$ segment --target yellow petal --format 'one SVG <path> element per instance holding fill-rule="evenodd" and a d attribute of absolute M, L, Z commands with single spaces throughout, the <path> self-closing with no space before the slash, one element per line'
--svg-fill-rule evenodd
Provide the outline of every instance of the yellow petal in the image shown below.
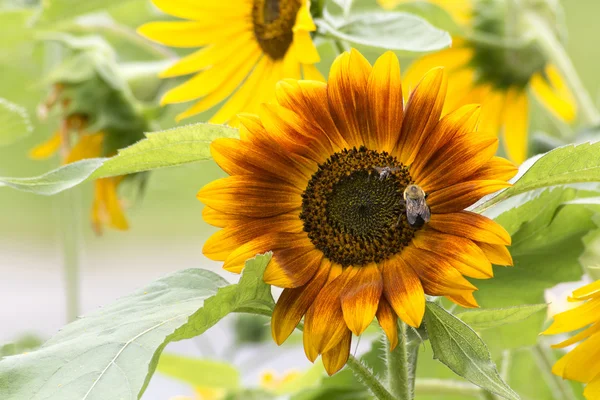
<path fill-rule="evenodd" d="M 506 97 L 506 111 L 504 115 L 504 130 L 503 134 L 505 150 L 510 159 L 517 164 L 521 164 L 527 157 L 528 153 L 528 110 L 529 106 L 526 92 L 519 88 L 511 88 Z"/>
<path fill-rule="evenodd" d="M 60 147 L 62 142 L 60 131 L 56 131 L 50 139 L 43 143 L 33 148 L 29 153 L 29 157 L 36 160 L 40 160 L 45 159 L 50 157 L 56 153 Z"/>
<path fill-rule="evenodd" d="M 547 66 L 544 74 L 540 73 L 536 73 L 532 78 L 530 82 L 531 86 L 539 101 L 559 118 L 569 122 L 574 120 L 576 115 L 575 102 L 571 93 L 562 80 L 562 78 L 554 66 Z"/>

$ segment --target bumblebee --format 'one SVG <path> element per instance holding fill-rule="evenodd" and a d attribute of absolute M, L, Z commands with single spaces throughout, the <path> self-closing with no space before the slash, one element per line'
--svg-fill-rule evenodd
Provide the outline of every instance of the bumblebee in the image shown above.
<path fill-rule="evenodd" d="M 422 188 L 415 184 L 411 184 L 406 187 L 403 193 L 407 219 L 410 226 L 416 228 L 423 226 L 426 223 L 430 221 L 431 213 L 426 201 L 427 195 Z"/>

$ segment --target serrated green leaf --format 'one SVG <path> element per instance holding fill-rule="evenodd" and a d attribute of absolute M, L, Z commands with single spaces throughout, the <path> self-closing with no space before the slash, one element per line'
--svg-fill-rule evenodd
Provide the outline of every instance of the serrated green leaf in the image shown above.
<path fill-rule="evenodd" d="M 425 314 L 425 322 L 429 336 L 429 340 L 433 349 L 434 357 L 443 363 L 458 375 L 483 388 L 507 399 L 519 399 L 519 397 L 501 378 L 486 346 L 482 339 L 467 325 L 434 303 L 428 302 Z"/>
<path fill-rule="evenodd" d="M 240 374 L 236 367 L 229 363 L 220 361 L 186 357 L 174 354 L 162 354 L 157 367 L 157 371 L 163 374 L 190 384 L 195 387 L 206 387 L 218 389 L 234 390 L 240 388 Z"/>
<path fill-rule="evenodd" d="M 597 231 L 597 227 L 593 220 L 594 212 L 583 205 L 563 205 L 581 195 L 577 190 L 569 188 L 556 188 L 550 191 L 539 193 L 537 197 L 528 198 L 526 203 L 504 212 L 494 219 L 512 233 L 512 244 L 509 248 L 514 262 L 514 267 L 494 267 L 494 278 L 487 280 L 473 280 L 479 290 L 474 294 L 478 302 L 483 308 L 502 308 L 527 304 L 539 304 L 544 302 L 544 291 L 561 282 L 578 281 L 583 273 L 579 260 L 585 249 L 583 239 L 588 233 Z M 520 322 L 483 331 L 482 336 L 494 353 L 503 349 L 535 345 L 545 319 L 544 313 L 538 313 Z"/>
<path fill-rule="evenodd" d="M 1 129 L 0 134 L 0 146 L 4 146 L 9 145 L 29 135 L 33 130 L 29 115 L 26 110 L 22 107 L 3 98 L 0 98 L 0 125 Z"/>
<path fill-rule="evenodd" d="M 45 195 L 52 195 L 68 189 L 85 181 L 106 177 L 123 175 L 160 168 L 176 166 L 210 159 L 210 143 L 217 138 L 226 137 L 231 138 L 240 137 L 237 130 L 223 125 L 201 124 L 196 124 L 176 128 L 169 130 L 147 134 L 146 139 L 140 141 L 129 147 L 120 150 L 116 156 L 106 159 L 97 158 L 84 160 L 63 166 L 41 176 L 29 178 L 0 177 L 0 186 L 7 186 L 20 190 Z"/>
<path fill-rule="evenodd" d="M 426 52 L 438 50 L 449 47 L 452 43 L 450 35 L 446 32 L 433 26 L 425 20 L 412 14 L 396 12 L 370 11 L 349 16 L 342 26 L 336 26 L 334 21 L 320 21 L 318 25 L 331 36 L 340 40 L 356 45 L 388 50 L 412 52 Z"/>
<path fill-rule="evenodd" d="M 262 274 L 270 259 L 270 253 L 248 260 L 240 282 L 229 286 L 224 279 L 212 272 L 200 269 L 190 269 L 174 273 L 156 281 L 146 287 L 64 327 L 59 333 L 38 350 L 25 354 L 5 358 L 0 361 L 0 398 L 15 400 L 98 400 L 114 399 L 133 400 L 141 397 L 156 367 L 161 352 L 169 342 L 190 338 L 201 334 L 231 312 L 254 310 L 269 313 L 273 305 L 269 286 L 262 282 Z"/>
<path fill-rule="evenodd" d="M 455 316 L 459 318 L 473 329 L 476 330 L 480 330 L 492 328 L 521 321 L 529 317 L 538 312 L 547 308 L 547 304 L 536 304 L 534 305 L 524 305 L 504 308 L 486 309 L 478 309 L 455 314 Z"/>
<path fill-rule="evenodd" d="M 600 142 L 594 143 L 585 143 L 577 145 L 569 145 L 555 149 L 522 165 L 518 174 L 519 178 L 512 187 L 506 189 L 478 206 L 476 211 L 482 211 L 506 199 L 519 194 L 560 185 L 589 182 L 600 183 Z"/>

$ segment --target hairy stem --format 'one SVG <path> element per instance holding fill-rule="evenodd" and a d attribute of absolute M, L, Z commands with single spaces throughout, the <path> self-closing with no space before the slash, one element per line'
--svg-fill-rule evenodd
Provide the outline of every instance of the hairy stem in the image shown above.
<path fill-rule="evenodd" d="M 394 350 L 390 352 L 389 344 L 386 343 L 386 348 L 387 378 L 391 392 L 400 400 L 411 400 L 413 393 L 411 389 L 412 385 L 410 381 L 409 374 L 410 367 L 407 341 L 406 334 L 406 324 L 399 320 L 398 344 Z"/>
<path fill-rule="evenodd" d="M 382 384 L 376 376 L 356 358 L 350 354 L 347 364 L 354 374 L 360 381 L 364 385 L 368 388 L 377 399 L 382 400 L 397 400 Z"/>
<path fill-rule="evenodd" d="M 580 107 L 581 114 L 585 119 L 588 124 L 594 126 L 600 124 L 600 113 L 582 82 L 569 56 L 557 37 L 548 25 L 546 21 L 534 12 L 527 12 L 526 17 L 528 22 L 536 34 L 538 43 L 540 47 L 545 53 L 548 58 L 557 66 L 567 81 Z"/>

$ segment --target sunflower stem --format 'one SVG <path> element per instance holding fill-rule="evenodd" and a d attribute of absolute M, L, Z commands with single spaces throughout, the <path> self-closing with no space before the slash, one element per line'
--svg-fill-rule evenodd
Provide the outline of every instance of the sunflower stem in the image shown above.
<path fill-rule="evenodd" d="M 368 388 L 377 399 L 382 400 L 399 400 L 391 394 L 373 373 L 361 362 L 352 355 L 350 355 L 347 364 L 354 374 L 360 381 L 364 385 Z"/>
<path fill-rule="evenodd" d="M 79 313 L 79 306 L 80 290 L 79 286 L 80 272 L 80 257 L 81 245 L 80 241 L 82 237 L 81 226 L 81 191 L 77 188 L 61 193 L 61 197 L 58 200 L 58 213 L 60 220 L 60 236 L 62 248 L 64 270 L 65 288 L 66 316 L 68 322 L 74 321 Z"/>
<path fill-rule="evenodd" d="M 555 400 L 576 400 L 577 398 L 569 384 L 561 378 L 552 373 L 552 368 L 555 362 L 557 361 L 550 349 L 544 347 L 542 344 L 539 343 L 531 349 L 533 356 L 553 394 Z"/>
<path fill-rule="evenodd" d="M 416 366 L 411 364 L 416 364 L 416 357 L 410 357 L 409 356 L 409 349 L 406 332 L 406 324 L 399 320 L 398 344 L 395 349 L 390 351 L 389 343 L 386 343 L 386 356 L 388 386 L 395 397 L 400 400 L 411 400 L 413 397 L 412 383 L 410 378 L 413 373 Z M 412 358 L 412 363 L 410 359 Z"/>
<path fill-rule="evenodd" d="M 552 31 L 545 20 L 534 12 L 526 12 L 526 17 L 529 24 L 533 29 L 536 34 L 538 43 L 540 47 L 551 61 L 554 62 L 567 81 L 580 107 L 581 114 L 589 125 L 594 126 L 600 124 L 600 113 L 582 82 L 568 54 L 557 37 Z"/>

